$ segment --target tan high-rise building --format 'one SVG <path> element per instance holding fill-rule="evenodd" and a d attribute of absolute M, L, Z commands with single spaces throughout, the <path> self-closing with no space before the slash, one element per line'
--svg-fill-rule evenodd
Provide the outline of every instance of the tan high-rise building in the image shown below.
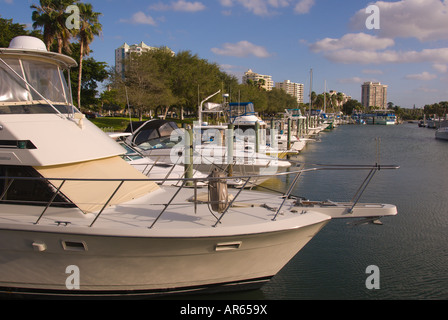
<path fill-rule="evenodd" d="M 289 80 L 286 80 L 282 82 L 276 82 L 275 85 L 276 88 L 284 90 L 287 93 L 293 96 L 298 100 L 296 101 L 300 104 L 303 103 L 303 97 L 304 85 L 300 83 L 294 83 Z"/>
<path fill-rule="evenodd" d="M 274 83 L 272 79 L 272 76 L 268 75 L 262 75 L 254 72 L 250 69 L 246 71 L 242 78 L 242 84 L 246 84 L 248 80 L 249 80 L 253 81 L 256 85 L 259 81 L 260 80 L 264 80 L 264 84 L 261 87 L 267 90 L 267 91 L 271 91 L 274 86 Z"/>
<path fill-rule="evenodd" d="M 362 104 L 364 108 L 368 109 L 374 108 L 387 109 L 387 91 L 388 85 L 383 85 L 379 82 L 365 82 L 362 86 Z"/>

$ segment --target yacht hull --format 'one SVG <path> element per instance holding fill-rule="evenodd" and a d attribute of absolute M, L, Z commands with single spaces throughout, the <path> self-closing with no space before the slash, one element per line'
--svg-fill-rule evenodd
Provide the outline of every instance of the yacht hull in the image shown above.
<path fill-rule="evenodd" d="M 257 288 L 261 286 L 283 268 L 329 220 L 294 229 L 260 234 L 230 236 L 226 237 L 169 238 L 122 237 L 85 235 L 65 233 L 50 233 L 9 230 L 0 230 L 0 291 L 4 293 L 12 293 L 25 295 L 87 297 L 120 297 L 208 291 L 219 291 Z M 74 276 L 79 276 L 79 288 L 71 288 L 75 280 Z M 76 266 L 78 273 L 69 270 L 68 266 Z"/>

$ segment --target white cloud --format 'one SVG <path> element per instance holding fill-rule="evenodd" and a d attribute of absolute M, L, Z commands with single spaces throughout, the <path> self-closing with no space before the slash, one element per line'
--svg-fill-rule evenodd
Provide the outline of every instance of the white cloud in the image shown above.
<path fill-rule="evenodd" d="M 393 2 L 378 1 L 372 4 L 376 5 L 380 10 L 380 29 L 376 30 L 381 37 L 393 38 L 415 38 L 421 41 L 426 41 L 448 39 L 448 1 L 434 0 L 400 0 Z M 352 18 L 350 24 L 354 30 L 366 30 L 365 22 L 369 14 L 366 14 L 365 9 L 360 9 Z"/>
<path fill-rule="evenodd" d="M 421 51 L 397 51 L 393 50 L 381 51 L 372 51 L 362 50 L 344 49 L 333 51 L 325 52 L 324 55 L 327 59 L 333 62 L 349 64 L 349 63 L 366 64 L 404 63 L 413 63 L 428 62 L 440 64 L 448 63 L 448 48 L 441 48 L 439 49 L 425 49 Z"/>
<path fill-rule="evenodd" d="M 353 50 L 377 50 L 386 48 L 394 45 L 394 41 L 392 39 L 382 38 L 363 33 L 350 33 L 345 35 L 341 39 L 326 38 L 315 43 L 310 45 L 310 49 L 315 52 L 330 51 L 340 50 L 342 49 L 349 48 Z"/>
<path fill-rule="evenodd" d="M 310 50 L 317 53 L 322 53 L 324 57 L 333 62 L 348 64 L 352 63 L 359 64 L 374 64 L 397 63 L 410 63 L 429 62 L 433 64 L 434 68 L 438 68 L 442 70 L 444 64 L 448 64 L 448 48 L 428 49 L 424 49 L 420 51 L 411 50 L 407 51 L 396 51 L 389 47 L 395 46 L 395 41 L 389 38 L 383 38 L 376 36 L 363 33 L 349 33 L 338 39 L 328 38 L 323 39 L 308 45 Z"/>
<path fill-rule="evenodd" d="M 294 12 L 299 14 L 303 14 L 308 13 L 315 2 L 315 0 L 220 0 L 221 5 L 225 7 L 232 7 L 236 5 L 240 5 L 249 11 L 256 15 L 263 16 L 267 16 L 278 13 L 274 9 L 285 8 L 289 7 L 295 4 Z"/>
<path fill-rule="evenodd" d="M 120 19 L 120 22 L 130 23 L 137 24 L 144 24 L 151 25 L 155 26 L 156 24 L 155 20 L 150 16 L 141 11 L 139 11 L 133 15 L 131 19 Z"/>
<path fill-rule="evenodd" d="M 357 84 L 362 83 L 368 80 L 358 77 L 355 76 L 355 77 L 339 79 L 338 78 L 337 82 L 343 84 Z"/>
<path fill-rule="evenodd" d="M 264 47 L 253 44 L 247 41 L 241 41 L 237 43 L 224 43 L 221 48 L 212 48 L 211 51 L 216 54 L 221 55 L 229 56 L 240 57 L 254 56 L 260 58 L 266 58 L 272 56 Z"/>
<path fill-rule="evenodd" d="M 383 74 L 383 71 L 382 70 L 372 69 L 366 69 L 362 70 L 362 73 L 365 74 L 379 74 L 379 75 Z"/>
<path fill-rule="evenodd" d="M 300 0 L 296 5 L 294 9 L 294 12 L 300 14 L 304 14 L 309 13 L 311 9 L 314 5 L 315 4 L 315 0 Z"/>
<path fill-rule="evenodd" d="M 438 93 L 439 91 L 438 89 L 432 88 L 422 87 L 420 87 L 415 90 L 420 91 L 426 93 Z"/>
<path fill-rule="evenodd" d="M 433 64 L 433 69 L 434 69 L 441 73 L 446 73 L 448 70 L 448 66 L 447 64 L 435 63 L 437 64 Z"/>
<path fill-rule="evenodd" d="M 433 74 L 429 74 L 431 73 L 425 71 L 419 74 L 412 74 L 405 76 L 406 79 L 411 80 L 416 80 L 427 81 L 432 80 L 436 78 L 437 78 L 437 76 Z"/>
<path fill-rule="evenodd" d="M 170 10 L 184 12 L 195 12 L 205 10 L 206 8 L 204 4 L 200 2 L 190 2 L 183 0 L 179 0 L 175 2 L 171 2 L 170 4 L 165 4 L 161 2 L 157 4 L 150 6 L 150 9 L 154 10 L 165 11 Z"/>
<path fill-rule="evenodd" d="M 225 7 L 229 7 L 233 6 L 233 0 L 220 0 L 221 5 Z"/>

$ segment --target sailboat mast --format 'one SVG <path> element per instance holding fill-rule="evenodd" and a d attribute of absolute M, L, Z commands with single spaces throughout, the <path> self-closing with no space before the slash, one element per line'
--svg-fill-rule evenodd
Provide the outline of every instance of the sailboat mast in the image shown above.
<path fill-rule="evenodd" d="M 310 114 L 311 116 L 312 104 L 312 92 L 313 76 L 313 70 L 311 67 L 310 74 L 310 95 L 309 93 L 310 101 Z"/>
<path fill-rule="evenodd" d="M 324 82 L 324 113 L 326 113 L 326 79 Z"/>

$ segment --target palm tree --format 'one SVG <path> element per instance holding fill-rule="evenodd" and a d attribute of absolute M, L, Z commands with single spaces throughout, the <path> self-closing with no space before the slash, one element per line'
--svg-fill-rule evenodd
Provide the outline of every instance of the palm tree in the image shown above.
<path fill-rule="evenodd" d="M 68 6 L 76 3 L 80 0 L 40 0 L 40 5 L 31 5 L 30 8 L 35 9 L 32 13 L 33 27 L 35 29 L 42 28 L 44 40 L 48 51 L 56 38 L 57 40 L 58 53 L 62 53 L 63 48 L 70 53 L 70 46 L 69 48 L 70 40 L 73 35 L 69 29 L 64 25 L 68 16 L 65 11 Z"/>
<path fill-rule="evenodd" d="M 80 3 L 78 4 L 80 15 L 80 23 L 79 28 L 76 35 L 79 41 L 80 47 L 79 71 L 78 80 L 78 108 L 81 108 L 81 81 L 82 77 L 83 57 L 90 54 L 90 45 L 93 41 L 95 36 L 99 36 L 102 30 L 102 25 L 100 24 L 98 19 L 101 14 L 102 13 L 94 12 L 91 4 L 87 3 Z"/>

